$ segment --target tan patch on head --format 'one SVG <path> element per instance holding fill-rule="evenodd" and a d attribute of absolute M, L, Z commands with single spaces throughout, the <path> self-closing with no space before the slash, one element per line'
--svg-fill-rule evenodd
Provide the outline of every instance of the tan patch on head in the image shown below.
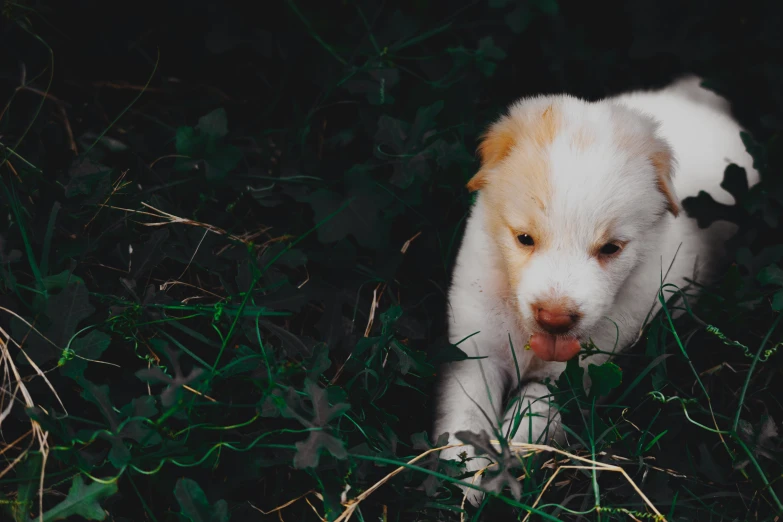
<path fill-rule="evenodd" d="M 518 286 L 522 272 L 536 251 L 547 248 L 550 241 L 550 233 L 546 226 L 544 211 L 550 198 L 548 147 L 554 140 L 559 128 L 559 114 L 551 104 L 543 112 L 530 114 L 521 113 L 517 110 L 492 125 L 486 134 L 479 148 L 483 167 L 470 181 L 467 186 L 470 191 L 481 190 L 485 202 L 487 231 L 496 243 L 501 254 L 501 267 L 506 279 L 505 283 L 511 299 L 513 295 L 512 289 Z M 535 242 L 533 247 L 521 245 L 516 237 L 522 234 L 529 234 Z"/>
<path fill-rule="evenodd" d="M 534 251 L 526 252 L 514 252 L 509 248 L 500 247 L 503 248 L 503 256 L 504 272 L 510 297 L 514 295 L 514 289 L 518 288 L 524 268 L 529 263 Z"/>
<path fill-rule="evenodd" d="M 537 146 L 543 147 L 552 143 L 553 142 L 558 130 L 558 120 L 551 104 L 544 112 L 538 125 L 532 125 L 532 136 Z"/>
<path fill-rule="evenodd" d="M 553 142 L 559 127 L 559 119 L 554 107 L 550 104 L 539 117 L 525 117 L 519 114 L 514 114 L 505 116 L 491 126 L 483 137 L 478 149 L 481 159 L 481 170 L 467 183 L 467 188 L 471 192 L 484 188 L 489 180 L 490 170 L 495 168 L 505 159 L 509 156 L 516 147 L 534 146 L 539 149 L 545 148 Z"/>
<path fill-rule="evenodd" d="M 499 248 L 503 271 L 506 275 L 508 289 L 516 288 L 520 281 L 522 271 L 535 253 L 547 249 L 552 239 L 551 232 L 547 226 L 545 210 L 549 197 L 549 189 L 546 165 L 540 154 L 533 153 L 529 150 L 517 150 L 507 165 L 495 172 L 491 183 L 482 193 L 486 202 L 485 215 L 487 231 Z M 535 241 L 533 246 L 522 245 L 518 239 L 518 235 L 528 234 Z M 517 170 L 517 163 L 525 165 L 526 173 L 520 174 Z"/>
<path fill-rule="evenodd" d="M 536 252 L 546 248 L 550 241 L 550 236 L 541 212 L 533 205 L 513 205 L 513 198 L 503 201 L 498 197 L 498 191 L 490 190 L 483 195 L 489 200 L 486 206 L 485 223 L 486 229 L 496 246 L 500 255 L 495 258 L 499 268 L 504 277 L 503 285 L 509 293 L 509 297 L 513 297 L 513 289 L 518 287 L 522 272 Z M 535 243 L 531 246 L 521 244 L 518 237 L 523 234 L 528 234 Z"/>

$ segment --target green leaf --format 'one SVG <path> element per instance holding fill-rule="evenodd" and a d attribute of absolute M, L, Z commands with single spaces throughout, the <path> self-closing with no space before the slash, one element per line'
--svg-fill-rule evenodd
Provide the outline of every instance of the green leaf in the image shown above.
<path fill-rule="evenodd" d="M 167 257 L 167 253 L 164 247 L 167 243 L 170 233 L 168 228 L 163 228 L 150 234 L 149 239 L 141 246 L 135 248 L 131 258 L 131 266 L 133 270 L 130 279 L 137 280 L 149 271 L 155 268 L 161 261 Z"/>
<path fill-rule="evenodd" d="M 66 346 L 75 332 L 79 323 L 93 314 L 95 309 L 89 302 L 87 289 L 83 281 L 75 279 L 58 294 L 49 298 L 46 315 L 52 320 L 52 327 L 47 332 L 49 339 L 62 348 Z"/>
<path fill-rule="evenodd" d="M 578 357 L 574 357 L 567 362 L 566 368 L 560 375 L 555 384 L 558 390 L 563 391 L 571 391 L 572 393 L 563 395 L 570 398 L 575 395 L 584 399 L 584 388 L 583 384 L 584 376 L 584 371 L 579 362 Z"/>
<path fill-rule="evenodd" d="M 436 125 L 435 120 L 438 114 L 443 110 L 444 104 L 443 100 L 439 100 L 427 106 L 420 107 L 412 124 L 384 115 L 379 118 L 375 135 L 376 147 L 375 156 L 385 162 L 391 162 L 394 166 L 394 173 L 390 180 L 391 184 L 403 189 L 408 189 L 416 180 L 425 181 L 429 178 L 431 173 L 430 160 L 436 159 L 441 167 L 449 163 L 442 158 L 450 147 L 456 147 L 457 143 L 450 145 L 443 140 L 431 141 Z M 460 156 L 456 155 L 454 159 L 459 160 Z"/>
<path fill-rule="evenodd" d="M 653 438 L 650 442 L 645 445 L 644 452 L 646 452 L 650 450 L 660 439 L 668 433 L 668 430 L 665 430 Z"/>
<path fill-rule="evenodd" d="M 8 503 L 12 516 L 16 522 L 27 522 L 29 513 L 32 509 L 38 491 L 41 467 L 41 455 L 30 453 L 25 459 L 16 466 L 16 477 L 19 482 L 19 486 L 17 492 L 16 501 Z"/>
<path fill-rule="evenodd" d="M 450 362 L 466 360 L 470 357 L 457 345 L 449 342 L 444 342 L 439 349 L 433 349 L 433 354 L 429 361 L 431 365 L 438 365 Z"/>
<path fill-rule="evenodd" d="M 715 221 L 724 220 L 739 223 L 746 219 L 748 215 L 757 211 L 752 207 L 757 206 L 758 198 L 754 199 L 753 192 L 749 190 L 747 175 L 745 169 L 735 164 L 729 164 L 724 171 L 721 187 L 732 195 L 735 200 L 735 204 L 727 205 L 717 202 L 711 195 L 704 191 L 700 191 L 696 197 L 690 197 L 683 199 L 682 204 L 688 215 L 696 218 L 700 227 L 705 228 Z"/>
<path fill-rule="evenodd" d="M 57 290 L 61 290 L 73 282 L 84 284 L 83 279 L 75 275 L 69 270 L 65 270 L 57 274 L 48 276 L 43 279 L 44 288 L 48 291 Z"/>
<path fill-rule="evenodd" d="M 535 0 L 536 7 L 542 12 L 551 16 L 557 15 L 559 11 L 559 6 L 557 0 Z"/>
<path fill-rule="evenodd" d="M 192 522 L 228 522 L 230 518 L 227 502 L 224 500 L 219 500 L 211 507 L 204 492 L 197 482 L 191 479 L 185 478 L 180 478 L 175 485 L 174 494 L 180 506 L 181 514 L 188 520 Z"/>
<path fill-rule="evenodd" d="M 535 15 L 528 5 L 521 5 L 506 15 L 504 19 L 505 22 L 514 33 L 519 34 L 523 33 L 534 19 Z"/>
<path fill-rule="evenodd" d="M 490 441 L 489 435 L 483 430 L 479 434 L 469 431 L 458 431 L 453 435 L 463 443 L 473 445 L 476 455 L 487 455 L 497 465 L 487 470 L 482 479 L 481 486 L 488 491 L 499 493 L 507 486 L 515 499 L 519 500 L 522 492 L 522 485 L 509 471 L 520 466 L 520 460 L 513 454 L 505 441 L 501 441 L 501 450 L 498 452 Z"/>
<path fill-rule="evenodd" d="M 333 364 L 329 358 L 329 352 L 328 345 L 324 344 L 314 349 L 313 355 L 306 363 L 305 367 L 307 370 L 307 374 L 308 378 L 317 381 L 320 376 Z"/>
<path fill-rule="evenodd" d="M 487 36 L 479 41 L 478 50 L 484 57 L 489 58 L 495 61 L 501 61 L 506 58 L 506 53 L 502 49 L 495 45 L 494 40 L 491 36 Z"/>
<path fill-rule="evenodd" d="M 281 257 L 277 260 L 282 264 L 290 268 L 293 268 L 306 265 L 308 260 L 307 255 L 301 250 L 294 248 L 283 253 Z"/>
<path fill-rule="evenodd" d="M 380 315 L 381 321 L 384 327 L 384 332 L 389 331 L 390 328 L 399 320 L 402 315 L 402 308 L 397 305 L 392 306 Z"/>
<path fill-rule="evenodd" d="M 698 447 L 700 457 L 699 462 L 698 471 L 711 482 L 721 484 L 727 483 L 729 479 L 725 470 L 715 459 L 712 452 L 703 441 L 701 442 Z"/>
<path fill-rule="evenodd" d="M 238 148 L 232 145 L 222 145 L 210 151 L 206 158 L 205 175 L 208 180 L 217 180 L 224 179 L 230 171 L 238 165 L 242 158 L 242 153 Z"/>
<path fill-rule="evenodd" d="M 120 422 L 117 414 L 114 409 L 109 395 L 110 391 L 108 385 L 104 385 L 98 386 L 86 379 L 82 378 L 78 381 L 83 388 L 82 397 L 86 400 L 96 405 L 100 410 L 108 424 L 110 433 L 101 432 L 100 438 L 107 440 L 111 443 L 111 449 L 108 456 L 109 460 L 115 468 L 121 469 L 131 460 L 131 454 L 129 449 L 124 443 L 121 436 L 118 433 Z"/>
<path fill-rule="evenodd" d="M 449 433 L 442 433 L 434 443 L 430 441 L 426 431 L 411 434 L 411 442 L 414 449 L 422 452 L 437 447 L 441 447 L 448 444 Z M 417 466 L 434 471 L 438 471 L 441 466 L 441 462 L 439 459 L 439 452 L 435 452 L 422 459 L 417 462 Z M 434 496 L 443 480 L 433 475 L 427 475 L 421 485 L 429 497 Z"/>
<path fill-rule="evenodd" d="M 477 51 L 476 65 L 483 74 L 488 77 L 492 76 L 497 67 L 497 62 L 501 61 L 506 57 L 506 53 L 494 44 L 493 38 L 488 36 L 480 40 Z"/>
<path fill-rule="evenodd" d="M 760 271 L 757 276 L 757 280 L 764 285 L 770 285 L 783 286 L 783 270 L 776 264 L 771 264 Z"/>
<path fill-rule="evenodd" d="M 384 114 L 379 117 L 377 125 L 377 129 L 374 137 L 375 141 L 383 145 L 390 147 L 393 152 L 397 154 L 403 153 L 406 149 L 406 142 L 408 138 L 410 127 L 406 122 Z"/>
<path fill-rule="evenodd" d="M 90 359 L 99 359 L 111 342 L 110 336 L 97 330 L 93 330 L 85 336 L 74 339 L 71 343 L 71 349 L 78 356 Z M 69 360 L 65 358 L 61 359 L 60 372 L 63 376 L 75 379 L 82 377 L 89 362 L 78 357 L 74 357 Z"/>
<path fill-rule="evenodd" d="M 209 180 L 217 180 L 224 179 L 228 173 L 238 165 L 242 157 L 241 151 L 235 146 L 224 143 L 223 139 L 228 133 L 227 121 L 225 109 L 219 108 L 206 115 L 202 116 L 195 128 L 187 126 L 179 127 L 176 132 L 175 146 L 178 153 L 191 159 L 179 158 L 175 163 L 175 169 L 181 171 L 187 171 L 192 169 L 201 162 L 193 160 L 202 160 L 204 167 L 205 177 Z"/>
<path fill-rule="evenodd" d="M 227 119 L 226 113 L 224 108 L 218 108 L 200 118 L 196 127 L 203 135 L 213 138 L 220 138 L 224 137 L 228 134 Z"/>
<path fill-rule="evenodd" d="M 753 168 L 759 171 L 763 171 L 767 165 L 767 152 L 766 147 L 758 142 L 750 133 L 744 131 L 739 133 L 747 152 L 753 157 Z"/>
<path fill-rule="evenodd" d="M 161 436 L 150 428 L 148 423 L 145 423 L 142 418 L 150 419 L 156 415 L 158 411 L 155 398 L 149 395 L 145 395 L 134 399 L 121 409 L 121 413 L 125 419 L 131 417 L 135 419 L 125 422 L 120 433 L 120 437 L 124 439 L 130 438 L 141 444 L 145 447 L 156 445 L 161 441 Z"/>
<path fill-rule="evenodd" d="M 21 321 L 15 318 L 11 320 L 12 327 L 15 337 L 27 339 L 25 348 L 27 353 L 36 364 L 42 364 L 61 356 L 62 352 L 55 347 L 62 348 L 66 347 L 74 334 L 79 324 L 94 313 L 95 308 L 90 304 L 86 287 L 83 281 L 78 278 L 73 278 L 68 285 L 57 294 L 51 295 L 46 299 L 41 294 L 37 296 L 36 304 L 39 309 L 44 308 L 47 321 L 40 321 L 37 326 L 41 333 L 55 345 L 53 346 L 37 333 L 33 331 Z M 18 363 L 24 365 L 29 364 L 20 351 L 17 356 Z"/>
<path fill-rule="evenodd" d="M 732 195 L 737 202 L 748 193 L 749 187 L 745 169 L 735 164 L 729 164 L 724 171 L 724 178 L 720 185 L 723 188 Z"/>
<path fill-rule="evenodd" d="M 318 239 L 323 243 L 333 243 L 351 235 L 364 247 L 377 249 L 387 244 L 390 224 L 387 220 L 382 219 L 380 214 L 393 200 L 392 195 L 378 187 L 365 172 L 364 179 L 348 176 L 351 187 L 346 196 L 326 189 L 320 189 L 307 196 L 304 201 L 309 202 L 314 212 L 313 221 L 318 224 L 334 213 L 350 199 L 350 203 L 344 209 L 323 223 L 317 230 Z"/>
<path fill-rule="evenodd" d="M 727 205 L 717 202 L 710 194 L 705 191 L 699 191 L 696 197 L 691 196 L 687 197 L 682 200 L 682 205 L 689 217 L 696 218 L 700 228 L 705 228 L 711 225 L 715 221 L 724 220 L 735 221 L 738 216 L 739 207 L 732 205 Z"/>
<path fill-rule="evenodd" d="M 296 443 L 297 452 L 294 458 L 294 467 L 301 468 L 318 467 L 320 454 L 325 450 L 332 454 L 335 458 L 343 459 L 348 456 L 343 441 L 325 431 L 329 422 L 343 415 L 351 407 L 345 403 L 330 405 L 326 390 L 310 379 L 306 379 L 305 392 L 312 404 L 313 413 L 305 417 L 303 401 L 294 389 L 289 388 L 285 404 L 282 410 L 283 417 L 295 418 L 307 428 L 321 428 L 317 431 L 311 431 L 307 439 Z"/>
<path fill-rule="evenodd" d="M 77 159 L 68 171 L 70 179 L 65 188 L 65 194 L 66 198 L 70 198 L 80 195 L 92 194 L 99 185 L 102 192 L 108 189 L 109 184 L 102 184 L 101 182 L 109 179 L 112 169 L 87 158 L 83 160 Z"/>
<path fill-rule="evenodd" d="M 778 311 L 783 311 L 783 289 L 774 294 L 771 305 L 773 310 Z"/>
<path fill-rule="evenodd" d="M 86 486 L 80 474 L 73 478 L 71 487 L 66 498 L 53 508 L 43 514 L 43 522 L 49 522 L 66 519 L 73 516 L 79 516 L 88 520 L 102 520 L 106 519 L 106 513 L 99 502 L 117 492 L 117 484 L 113 482 L 107 484 L 94 482 Z M 31 522 L 39 521 L 35 517 Z"/>
<path fill-rule="evenodd" d="M 182 386 L 192 384 L 200 378 L 204 373 L 203 368 L 196 367 L 192 368 L 188 375 L 184 374 L 179 363 L 179 358 L 182 352 L 175 352 L 166 343 L 165 348 L 166 353 L 174 368 L 174 377 L 169 376 L 159 367 L 145 368 L 137 371 L 135 374 L 138 378 L 146 382 L 154 384 L 166 384 L 165 389 L 161 393 L 161 403 L 166 408 L 170 407 L 178 402 L 181 392 Z"/>
<path fill-rule="evenodd" d="M 613 389 L 618 387 L 622 381 L 622 371 L 620 367 L 611 362 L 607 362 L 599 366 L 591 364 L 588 365 L 588 373 L 591 379 L 591 383 L 590 398 L 598 397 L 607 395 Z"/>
<path fill-rule="evenodd" d="M 175 139 L 175 147 L 178 154 L 189 156 L 193 156 L 203 149 L 205 141 L 202 137 L 197 135 L 194 128 L 186 126 L 177 128 Z"/>
<path fill-rule="evenodd" d="M 364 75 L 352 78 L 342 85 L 345 89 L 354 94 L 364 94 L 368 102 L 373 105 L 389 105 L 395 102 L 395 98 L 388 92 L 399 83 L 399 70 L 391 67 L 384 67 L 379 64 L 377 68 L 363 71 Z"/>
<path fill-rule="evenodd" d="M 427 131 L 435 127 L 435 119 L 442 110 L 444 106 L 444 100 L 439 100 L 428 106 L 420 107 L 417 111 L 416 116 L 410 130 L 408 141 L 410 146 L 416 146 L 423 140 Z"/>
<path fill-rule="evenodd" d="M 414 364 L 414 360 L 412 358 L 402 346 L 397 343 L 392 343 L 391 347 L 395 354 L 397 355 L 400 372 L 403 375 L 407 375 L 412 365 Z"/>

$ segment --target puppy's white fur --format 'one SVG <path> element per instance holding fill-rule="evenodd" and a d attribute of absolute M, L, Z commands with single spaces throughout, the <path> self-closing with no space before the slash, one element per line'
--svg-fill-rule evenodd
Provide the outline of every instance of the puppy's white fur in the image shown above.
<path fill-rule="evenodd" d="M 548 376 L 555 380 L 565 367 L 565 362 L 547 362 L 524 348 L 537 329 L 530 304 L 539 299 L 568 299 L 582 316 L 572 334 L 582 341 L 592 340 L 601 351 L 620 351 L 636 340 L 650 311 L 659 311 L 657 296 L 662 281 L 685 288 L 687 278 L 709 281 L 723 253 L 723 243 L 736 229 L 724 221 L 703 230 L 688 216 L 667 211 L 666 190 L 675 202 L 706 189 L 718 202 L 733 204 L 733 197 L 719 186 L 729 162 L 745 168 L 752 186 L 759 178 L 740 138 L 741 127 L 731 118 L 726 100 L 700 87 L 700 79 L 688 76 L 659 91 L 633 92 L 593 103 L 565 95 L 541 96 L 518 101 L 488 134 L 509 123 L 515 130 L 505 135 L 510 147 L 501 153 L 485 143 L 484 160 L 478 192 L 457 258 L 448 302 L 449 338 L 470 356 L 485 358 L 449 363 L 443 367 L 433 435 L 450 432 L 450 443 L 457 443 L 454 433 L 461 430 L 493 432 L 482 410 L 508 434 L 510 415 L 504 408 L 511 394 L 520 394 L 526 412 L 514 442 L 542 442 L 559 432 L 559 418 L 541 381 Z M 532 224 L 524 209 L 538 205 L 535 228 L 548 236 L 547 246 L 514 253 L 516 235 Z M 590 245 L 601 232 L 627 242 L 621 252 L 603 264 L 590 250 Z M 646 152 L 673 152 L 676 173 L 658 173 Z M 542 139 L 524 128 L 538 125 L 555 111 L 552 140 Z M 463 451 L 473 457 L 471 446 L 443 451 L 442 458 L 455 458 Z M 605 362 L 607 355 L 596 355 L 579 362 L 583 366 Z M 484 459 L 473 458 L 467 467 L 474 471 L 487 465 Z M 509 340 L 513 345 L 522 382 L 519 386 Z M 479 498 L 472 489 L 471 502 Z"/>

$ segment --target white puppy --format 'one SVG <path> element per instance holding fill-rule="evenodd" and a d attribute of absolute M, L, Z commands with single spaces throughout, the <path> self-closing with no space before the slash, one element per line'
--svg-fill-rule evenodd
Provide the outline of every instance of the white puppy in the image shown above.
<path fill-rule="evenodd" d="M 700 79 L 688 76 L 659 91 L 635 92 L 590 103 L 565 94 L 521 99 L 488 130 L 479 148 L 483 166 L 466 187 L 478 192 L 456 262 L 448 303 L 449 338 L 471 357 L 485 357 L 444 365 L 433 435 L 450 432 L 450 443 L 458 443 L 453 433 L 463 430 L 491 432 L 501 425 L 507 434 L 512 414 L 503 407 L 512 393 L 521 395 L 526 415 L 513 441 L 539 443 L 558 433 L 558 415 L 541 380 L 547 377 L 556 379 L 584 342 L 592 341 L 600 351 L 621 351 L 636 340 L 650 311 L 657 312 L 661 280 L 685 288 L 687 279 L 710 280 L 722 255 L 724 242 L 736 229 L 732 223 L 718 222 L 705 230 L 680 212 L 680 198 L 708 191 L 719 203 L 734 204 L 733 198 L 720 187 L 726 165 L 733 162 L 746 169 L 751 186 L 759 179 L 740 138 L 741 127 L 731 118 L 726 100 L 700 87 Z M 463 451 L 473 457 L 472 447 L 445 450 L 440 458 L 454 459 Z M 609 356 L 600 353 L 579 362 L 584 366 L 603 363 Z M 467 466 L 473 471 L 487 465 L 486 460 L 473 458 Z M 511 343 L 521 377 L 520 389 Z"/>

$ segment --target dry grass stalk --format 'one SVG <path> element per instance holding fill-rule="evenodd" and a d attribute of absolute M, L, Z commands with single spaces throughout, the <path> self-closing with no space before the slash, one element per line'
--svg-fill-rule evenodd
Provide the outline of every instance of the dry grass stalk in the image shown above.
<path fill-rule="evenodd" d="M 379 283 L 374 290 L 368 322 L 365 329 L 364 338 L 369 337 L 374 321 L 380 298 L 386 288 L 386 283 Z M 421 235 L 422 231 L 421 230 L 404 243 L 400 250 L 403 255 L 405 254 L 414 240 Z M 330 385 L 334 385 L 342 373 L 346 363 L 352 358 L 350 354 L 337 371 L 334 376 L 330 381 Z"/>
<path fill-rule="evenodd" d="M 278 512 L 295 503 L 310 494 L 315 493 L 315 490 L 312 489 L 299 496 L 287 502 L 268 511 L 265 511 L 260 508 L 249 502 L 249 504 L 251 507 L 264 515 L 269 515 L 273 513 Z"/>
<path fill-rule="evenodd" d="M 105 206 L 108 201 L 119 191 L 131 184 L 131 181 L 124 181 L 125 178 L 129 170 L 124 170 L 121 174 L 119 178 L 112 185 L 112 190 L 109 194 L 104 200 L 102 205 L 99 205 L 99 207 Z M 101 209 L 100 207 L 97 212 L 93 216 L 83 227 L 86 230 L 95 219 L 98 215 Z"/>
<path fill-rule="evenodd" d="M 217 400 L 191 387 L 187 385 L 182 385 L 183 389 L 200 396 L 212 402 L 216 403 L 218 401 Z"/>
<path fill-rule="evenodd" d="M 379 283 L 373 291 L 373 297 L 369 314 L 368 322 L 364 333 L 364 337 L 367 338 L 371 332 L 374 322 L 374 318 L 379 305 L 381 295 L 385 289 L 385 284 Z"/>
<path fill-rule="evenodd" d="M 201 287 L 180 281 L 169 280 L 163 283 L 159 287 L 159 291 L 166 291 L 170 288 L 177 285 L 181 285 L 185 286 L 199 290 L 216 298 L 220 301 L 224 301 L 226 297 L 220 295 L 212 292 Z M 197 297 L 190 297 L 183 300 L 183 304 L 184 303 Z M 207 296 L 196 296 L 200 298 Z"/>
<path fill-rule="evenodd" d="M 68 116 L 66 112 L 64 103 L 60 99 L 48 92 L 41 91 L 38 89 L 25 85 L 21 85 L 15 90 L 25 90 L 34 93 L 51 100 L 55 103 L 62 118 L 68 139 L 69 147 L 75 155 L 78 155 L 78 150 Z"/>
<path fill-rule="evenodd" d="M 11 405 L 19 399 L 17 395 L 21 394 L 25 408 L 33 408 L 35 404 L 18 370 L 10 353 L 9 344 L 13 343 L 24 353 L 22 347 L 11 338 L 9 334 L 0 327 L 0 356 L 2 356 L 3 374 L 3 385 L 2 392 L 4 400 L 7 395 Z M 48 432 L 43 431 L 42 427 L 34 420 L 30 419 L 33 436 L 27 448 L 23 451 L 4 469 L 0 473 L 0 478 L 12 470 L 23 458 L 27 456 L 31 447 L 37 441 L 42 460 L 39 480 L 38 497 L 39 522 L 43 522 L 43 487 L 47 460 L 49 452 L 48 441 Z M 62 401 L 45 376 L 38 367 L 34 366 L 36 371 L 47 383 L 62 406 Z M 2 431 L 2 422 L 7 415 L 3 415 L 0 419 L 0 431 Z M 33 362 L 27 357 L 28 361 Z"/>
<path fill-rule="evenodd" d="M 151 212 L 130 209 L 108 205 L 100 205 L 100 206 L 116 210 L 119 210 L 136 214 L 150 216 L 159 219 L 163 219 L 165 221 L 148 223 L 141 223 L 142 225 L 151 227 L 164 226 L 172 224 L 182 224 L 199 227 L 242 243 L 247 244 L 251 243 L 241 237 L 230 234 L 226 231 L 218 227 L 205 223 L 177 216 L 163 211 L 142 202 L 143 207 L 151 210 Z"/>
<path fill-rule="evenodd" d="M 209 224 L 194 220 L 177 216 L 158 209 L 146 203 L 141 203 L 148 211 L 137 210 L 103 204 L 99 206 L 131 213 L 153 217 L 157 219 L 162 219 L 165 221 L 146 223 L 140 223 L 144 226 L 153 227 L 166 226 L 172 224 L 181 224 L 198 227 L 230 239 L 256 249 L 264 249 L 276 242 L 289 240 L 293 237 L 288 235 L 272 238 L 259 245 L 254 244 L 254 240 L 266 233 L 271 227 L 263 227 L 253 232 L 244 233 L 238 236 L 229 233 L 225 230 Z M 233 245 L 224 245 L 216 254 L 218 256 Z"/>
<path fill-rule="evenodd" d="M 44 335 L 25 319 L 16 313 L 4 307 L 0 307 L 0 310 L 10 314 L 22 322 L 47 342 L 62 353 L 64 350 Z M 73 356 L 80 359 L 90 362 L 112 366 L 120 368 L 120 365 L 103 361 L 87 358 L 74 353 Z M 40 375 L 45 379 L 50 388 L 58 399 L 59 399 L 52 385 L 46 379 L 42 372 Z M 21 351 L 21 345 L 12 339 L 11 340 Z M 61 401 L 61 404 L 66 415 L 67 413 L 64 406 Z M 37 369 L 37 366 L 31 361 L 32 366 Z M 27 354 L 22 350 L 23 354 L 27 357 Z"/>
<path fill-rule="evenodd" d="M 379 481 L 356 497 L 345 502 L 346 510 L 333 522 L 347 522 L 360 503 L 392 478 L 406 469 L 406 466 L 400 466 L 388 474 Z M 455 447 L 462 447 L 466 444 L 455 444 L 433 448 L 425 451 L 407 462 L 406 465 L 411 465 L 428 455 L 434 452 Z"/>
<path fill-rule="evenodd" d="M 545 485 L 535 502 L 531 507 L 535 508 L 538 504 L 544 493 L 561 469 L 586 469 L 598 471 L 609 471 L 621 473 L 643 500 L 650 510 L 655 514 L 658 521 L 665 522 L 665 518 L 644 494 L 623 468 L 614 465 L 602 463 L 567 452 L 547 445 L 520 443 L 509 443 L 515 453 L 525 452 L 529 455 L 544 452 L 552 452 L 586 464 L 586 466 L 561 466 L 557 468 Z M 392 478 L 406 469 L 408 465 L 411 465 L 433 452 L 456 447 L 463 447 L 467 444 L 454 444 L 430 449 L 411 459 L 406 464 L 395 469 L 358 496 L 345 502 L 346 509 L 334 522 L 347 522 L 350 518 L 360 503 Z M 496 464 L 492 464 L 482 469 L 477 471 L 473 478 L 473 482 L 488 469 Z M 492 444 L 499 445 L 498 440 L 492 440 Z M 529 518 L 530 512 L 523 521 Z M 463 497 L 463 509 L 465 497 Z M 520 479 L 524 478 L 524 474 Z"/>

